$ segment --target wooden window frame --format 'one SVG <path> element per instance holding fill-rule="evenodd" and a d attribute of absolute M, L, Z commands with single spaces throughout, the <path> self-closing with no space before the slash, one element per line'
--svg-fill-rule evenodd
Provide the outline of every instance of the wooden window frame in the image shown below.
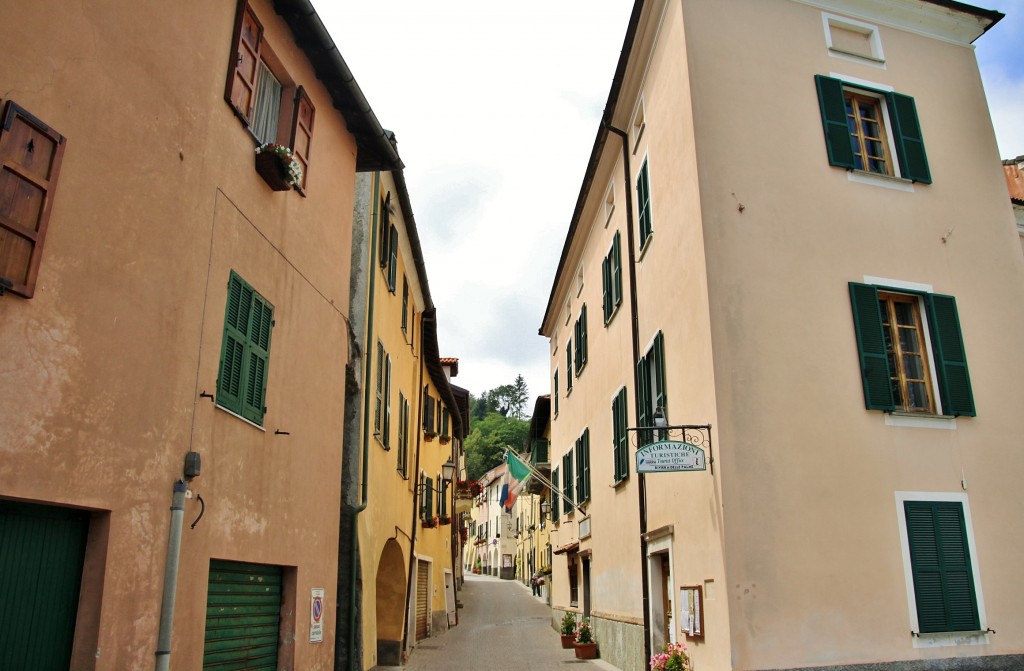
<path fill-rule="evenodd" d="M 34 294 L 46 235 L 66 143 L 65 138 L 12 100 L 8 100 L 5 105 L 0 130 L 0 188 L 10 189 L 12 179 L 19 185 L 11 190 L 0 210 L 0 260 L 9 258 L 11 263 L 17 261 L 17 269 L 24 268 L 19 277 L 3 277 L 4 283 L 0 285 L 0 294 L 7 291 L 30 299 Z M 53 148 L 46 165 L 36 166 L 24 156 L 19 157 L 20 152 L 36 156 L 35 143 L 41 139 L 52 143 Z M 14 254 L 15 246 L 3 243 L 6 236 L 29 246 L 23 262 Z M 31 202 L 30 193 L 39 194 L 35 214 L 20 211 L 17 204 Z M 23 151 L 15 145 L 26 141 L 16 129 L 27 128 L 28 139 Z M 21 215 L 31 218 L 32 222 L 20 221 Z"/>
<path fill-rule="evenodd" d="M 887 130 L 887 113 L 880 97 L 844 88 L 844 97 L 847 107 L 847 116 L 854 156 L 855 170 L 888 176 L 895 176 L 893 158 Z M 864 130 L 864 122 L 876 124 L 879 131 L 878 137 L 868 135 Z M 882 150 L 882 156 L 869 154 L 869 142 L 877 142 Z M 874 113 L 874 117 L 862 115 L 862 105 L 869 107 Z M 882 170 L 876 170 L 872 162 L 880 162 L 884 164 Z M 856 166 L 859 157 L 860 166 Z"/>
<path fill-rule="evenodd" d="M 899 389 L 899 397 L 894 393 L 894 403 L 896 408 L 902 412 L 936 414 L 936 404 L 931 371 L 931 356 L 925 334 L 925 326 L 921 311 L 920 298 L 913 295 L 882 291 L 878 294 L 883 330 L 888 333 L 887 344 L 887 352 L 890 356 L 890 379 L 895 389 Z M 911 407 L 909 400 L 909 385 L 912 381 L 921 384 L 926 391 L 926 405 L 922 407 Z M 924 378 L 908 378 L 904 357 L 908 355 L 920 357 Z M 896 319 L 896 307 L 898 303 L 910 306 L 914 321 L 913 325 L 899 325 Z M 919 351 L 904 352 L 900 330 L 913 333 Z"/>

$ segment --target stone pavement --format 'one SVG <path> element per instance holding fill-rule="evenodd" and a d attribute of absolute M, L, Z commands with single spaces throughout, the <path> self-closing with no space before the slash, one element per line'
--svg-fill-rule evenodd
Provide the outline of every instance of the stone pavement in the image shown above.
<path fill-rule="evenodd" d="M 405 671 L 543 671 L 618 671 L 615 667 L 599 660 L 585 661 L 575 659 L 574 650 L 561 648 L 558 632 L 552 626 L 550 608 L 538 597 L 532 596 L 529 588 L 517 582 L 487 576 L 467 575 L 464 588 L 457 594 L 464 607 L 459 610 L 459 625 L 440 635 L 422 640 L 411 653 Z M 379 671 L 403 667 L 375 667 Z"/>

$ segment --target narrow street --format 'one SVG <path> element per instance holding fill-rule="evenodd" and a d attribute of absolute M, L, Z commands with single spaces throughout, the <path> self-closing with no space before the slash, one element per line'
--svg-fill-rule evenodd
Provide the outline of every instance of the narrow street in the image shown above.
<path fill-rule="evenodd" d="M 540 598 L 532 596 L 529 589 L 516 582 L 485 576 L 469 575 L 458 598 L 464 606 L 459 611 L 459 625 L 441 636 L 422 640 L 410 656 L 406 671 L 438 671 L 486 669 L 490 671 L 519 671 L 523 669 L 534 671 L 563 671 L 568 668 L 587 669 L 614 669 L 600 660 L 590 661 L 576 660 L 573 650 L 561 648 L 559 634 L 550 623 L 550 609 Z"/>

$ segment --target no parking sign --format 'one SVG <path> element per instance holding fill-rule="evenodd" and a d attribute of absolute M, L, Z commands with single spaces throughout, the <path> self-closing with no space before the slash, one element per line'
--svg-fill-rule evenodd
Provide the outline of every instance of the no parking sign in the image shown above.
<path fill-rule="evenodd" d="M 323 638 L 324 590 L 323 588 L 311 588 L 310 635 L 310 642 L 322 642 Z"/>

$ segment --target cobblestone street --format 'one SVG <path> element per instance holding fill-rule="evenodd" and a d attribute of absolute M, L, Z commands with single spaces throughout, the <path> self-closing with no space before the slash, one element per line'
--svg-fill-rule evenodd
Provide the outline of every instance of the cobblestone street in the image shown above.
<path fill-rule="evenodd" d="M 532 671 L 566 671 L 571 668 L 613 670 L 612 666 L 599 660 L 591 661 L 576 660 L 573 650 L 561 648 L 558 632 L 551 625 L 549 608 L 540 598 L 532 596 L 529 589 L 519 583 L 495 578 L 469 575 L 459 597 L 464 607 L 459 610 L 459 625 L 440 636 L 422 640 L 410 656 L 406 671 L 445 671 L 456 670 L 519 671 L 525 669 Z"/>

